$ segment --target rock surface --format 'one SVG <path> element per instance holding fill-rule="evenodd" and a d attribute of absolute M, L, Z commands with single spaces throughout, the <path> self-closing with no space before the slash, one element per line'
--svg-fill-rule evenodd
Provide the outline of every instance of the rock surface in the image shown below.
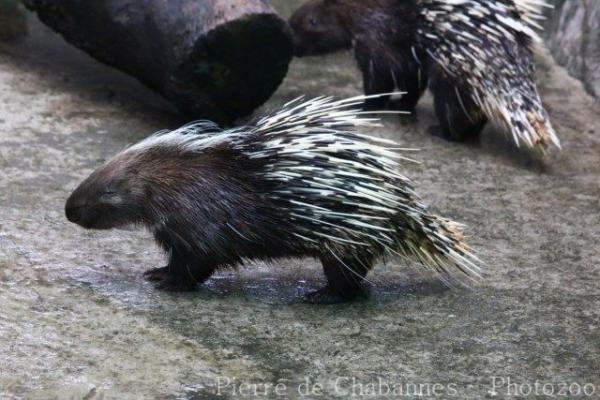
<path fill-rule="evenodd" d="M 388 398 L 385 385 L 403 385 L 404 398 L 432 398 L 425 390 L 442 394 L 436 398 L 490 399 L 495 376 L 497 398 L 510 398 L 506 383 L 517 383 L 520 395 L 537 381 L 558 393 L 563 382 L 600 394 L 600 132 L 599 107 L 578 82 L 544 55 L 540 59 L 540 90 L 565 149 L 544 159 L 518 150 L 505 135 L 489 127 L 478 144 L 451 144 L 426 133 L 434 120 L 430 99 L 419 105 L 417 121 L 387 117 L 382 128 L 368 133 L 395 139 L 404 146 L 424 149 L 414 155 L 423 165 L 406 165 L 404 172 L 416 180 L 418 191 L 436 211 L 467 224 L 470 241 L 486 264 L 487 282 L 473 291 L 449 290 L 414 267 L 398 261 L 378 266 L 372 276 L 371 298 L 351 304 L 319 307 L 301 303 L 300 295 L 323 284 L 322 272 L 313 260 L 283 260 L 270 265 L 254 264 L 237 272 L 223 271 L 197 293 L 173 294 L 158 292 L 142 279 L 143 271 L 166 262 L 146 232 L 86 232 L 64 220 L 63 207 L 67 195 L 95 166 L 128 144 L 160 129 L 185 123 L 162 100 L 131 79 L 96 62 L 32 20 L 29 37 L 19 45 L 0 45 L 0 398 L 53 399 L 214 399 L 218 384 L 235 379 L 222 393 L 224 399 L 299 398 L 298 389 L 310 399 L 348 398 L 354 389 L 357 398 Z M 287 79 L 268 105 L 269 109 L 301 94 L 347 96 L 360 93 L 361 79 L 348 54 L 294 61 Z M 240 384 L 280 384 L 285 397 L 258 385 L 258 397 Z M 275 4 L 288 13 L 297 2 L 280 0 Z M 379 380 L 383 396 L 367 396 Z M 413 395 L 421 383 L 423 396 Z"/>
<path fill-rule="evenodd" d="M 548 40 L 548 46 L 554 56 L 561 65 L 565 66 L 573 76 L 583 81 L 587 91 L 596 97 L 600 97 L 600 2 L 596 0 L 554 0 L 555 9 L 548 12 L 549 18 L 546 25 L 546 36 Z"/>

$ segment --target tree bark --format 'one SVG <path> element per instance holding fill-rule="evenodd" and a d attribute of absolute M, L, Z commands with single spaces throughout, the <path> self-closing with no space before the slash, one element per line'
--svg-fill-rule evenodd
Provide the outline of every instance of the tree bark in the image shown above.
<path fill-rule="evenodd" d="M 98 60 L 136 77 L 145 84 L 174 102 L 181 111 L 193 118 L 208 118 L 221 123 L 230 123 L 236 118 L 249 114 L 268 99 L 285 77 L 292 54 L 291 36 L 287 25 L 264 0 L 25 0 L 26 6 L 35 11 L 43 22 L 64 36 L 66 40 L 85 51 Z"/>

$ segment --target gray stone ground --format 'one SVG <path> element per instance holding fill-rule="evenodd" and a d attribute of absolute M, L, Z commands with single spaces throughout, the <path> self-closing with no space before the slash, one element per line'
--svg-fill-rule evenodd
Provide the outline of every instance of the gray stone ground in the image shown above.
<path fill-rule="evenodd" d="M 477 399 L 490 397 L 493 380 L 525 385 L 509 389 L 523 394 L 541 384 L 558 395 L 564 381 L 596 393 L 589 398 L 600 398 L 600 245 L 600 106 L 586 95 L 581 85 L 545 56 L 540 56 L 540 89 L 565 148 L 544 158 L 519 150 L 500 132 L 489 128 L 477 144 L 450 144 L 425 133 L 434 120 L 429 99 L 418 107 L 418 122 L 386 118 L 384 128 L 369 133 L 395 139 L 406 146 L 421 148 L 419 166 L 407 165 L 404 172 L 415 179 L 423 199 L 439 212 L 468 224 L 471 242 L 486 263 L 487 281 L 474 291 L 448 290 L 412 265 L 380 265 L 370 279 L 374 282 L 369 300 L 337 306 L 315 306 L 301 303 L 301 294 L 322 284 L 322 272 L 313 260 L 285 260 L 272 265 L 253 265 L 236 272 L 223 271 L 197 293 L 171 294 L 158 292 L 142 279 L 142 271 L 165 263 L 147 233 L 122 231 L 86 232 L 64 221 L 63 202 L 75 185 L 101 162 L 128 144 L 154 131 L 183 123 L 162 100 L 134 81 L 93 61 L 35 22 L 27 39 L 19 45 L 0 45 L 0 398 L 64 399 L 213 399 L 218 377 L 235 379 L 235 384 L 223 390 L 223 398 L 297 398 L 301 383 L 323 384 L 323 395 L 308 398 L 348 398 L 352 393 L 372 398 L 369 383 L 404 384 L 405 398 L 431 398 L 434 388 L 441 398 Z M 360 80 L 348 54 L 293 62 L 288 79 L 267 106 L 274 106 L 300 94 L 348 96 L 360 92 Z M 279 383 L 285 384 L 284 397 L 240 395 L 232 391 L 243 383 Z M 510 398 L 504 385 L 496 398 Z M 421 384 L 422 396 L 415 395 L 415 385 Z"/>

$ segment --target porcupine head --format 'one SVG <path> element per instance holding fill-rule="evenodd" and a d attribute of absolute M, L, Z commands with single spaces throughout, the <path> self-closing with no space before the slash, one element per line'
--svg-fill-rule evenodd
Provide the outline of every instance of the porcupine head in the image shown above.
<path fill-rule="evenodd" d="M 68 220 L 87 229 L 108 229 L 115 228 L 132 223 L 140 223 L 146 219 L 146 200 L 152 185 L 144 184 L 144 177 L 137 175 L 135 165 L 136 161 L 126 156 L 111 161 L 95 171 L 71 194 L 66 203 L 65 210 Z"/>
<path fill-rule="evenodd" d="M 187 208 L 195 206 L 189 202 L 195 197 L 184 197 L 185 191 L 193 185 L 197 171 L 202 169 L 202 158 L 193 158 L 166 148 L 159 151 L 126 151 L 118 155 L 96 170 L 80 184 L 67 200 L 65 208 L 67 219 L 87 229 L 108 229 L 117 228 L 132 224 L 144 225 L 150 227 L 161 222 L 161 218 L 175 208 L 184 214 Z"/>
<path fill-rule="evenodd" d="M 379 46 L 383 35 L 396 41 L 403 40 L 410 44 L 414 39 L 414 29 L 416 25 L 416 8 L 415 0 L 309 0 L 297 9 L 290 18 L 289 22 L 294 34 L 294 41 L 295 55 L 299 57 L 313 55 L 320 55 L 352 48 L 354 40 L 359 36 L 374 46 Z M 398 24 L 398 20 L 406 23 Z"/>
<path fill-rule="evenodd" d="M 351 48 L 352 44 L 352 36 L 346 20 L 347 16 L 342 14 L 342 8 L 339 7 L 341 1 L 335 0 L 310 0 L 301 6 L 292 16 L 290 20 L 290 24 L 294 32 L 294 51 L 296 56 L 315 55 L 319 55 Z"/>

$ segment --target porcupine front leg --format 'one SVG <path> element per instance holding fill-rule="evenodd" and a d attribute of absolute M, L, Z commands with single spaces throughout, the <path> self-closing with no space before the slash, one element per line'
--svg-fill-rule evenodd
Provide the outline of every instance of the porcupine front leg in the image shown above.
<path fill-rule="evenodd" d="M 320 256 L 320 258 L 328 284 L 324 287 L 310 293 L 305 296 L 305 300 L 310 303 L 321 304 L 333 304 L 352 300 L 363 293 L 363 284 L 366 276 L 372 267 L 372 262 L 369 258 L 347 257 L 337 257 L 330 253 Z"/>
<path fill-rule="evenodd" d="M 439 72 L 432 77 L 430 87 L 434 97 L 434 105 L 439 124 L 439 128 L 432 128 L 432 133 L 445 139 L 457 141 L 466 141 L 478 136 L 488 122 L 487 118 L 481 109 L 473 100 L 469 91 L 462 85 L 449 78 L 444 74 Z"/>
<path fill-rule="evenodd" d="M 189 291 L 196 290 L 198 286 L 208 279 L 213 273 L 216 268 L 207 268 L 205 264 L 200 267 L 196 266 L 197 263 L 189 261 L 188 257 L 183 257 L 174 252 L 169 256 L 169 262 L 167 266 L 150 270 L 145 272 L 144 276 L 158 289 L 169 291 Z"/>
<path fill-rule="evenodd" d="M 392 76 L 395 86 L 399 91 L 404 93 L 401 98 L 397 99 L 391 101 L 390 108 L 400 111 L 404 111 L 414 113 L 416 107 L 428 86 L 428 75 L 426 69 L 422 67 L 420 63 L 415 60 L 414 56 L 411 52 L 398 54 L 392 72 Z"/>
<path fill-rule="evenodd" d="M 203 261 L 193 254 L 180 243 L 167 233 L 162 231 L 155 233 L 155 238 L 162 248 L 169 253 L 169 261 L 167 266 L 146 271 L 144 275 L 148 280 L 154 284 L 156 288 L 169 291 L 189 291 L 194 290 L 214 273 L 216 267 L 211 264 L 209 257 L 205 257 Z"/>
<path fill-rule="evenodd" d="M 355 57 L 363 77 L 363 86 L 365 95 L 372 95 L 393 92 L 395 86 L 390 65 L 384 60 L 379 58 L 370 47 L 368 44 L 364 44 L 360 41 L 357 41 L 354 47 Z M 370 111 L 385 109 L 388 105 L 390 99 L 390 95 L 367 99 L 364 101 L 364 109 Z"/>

